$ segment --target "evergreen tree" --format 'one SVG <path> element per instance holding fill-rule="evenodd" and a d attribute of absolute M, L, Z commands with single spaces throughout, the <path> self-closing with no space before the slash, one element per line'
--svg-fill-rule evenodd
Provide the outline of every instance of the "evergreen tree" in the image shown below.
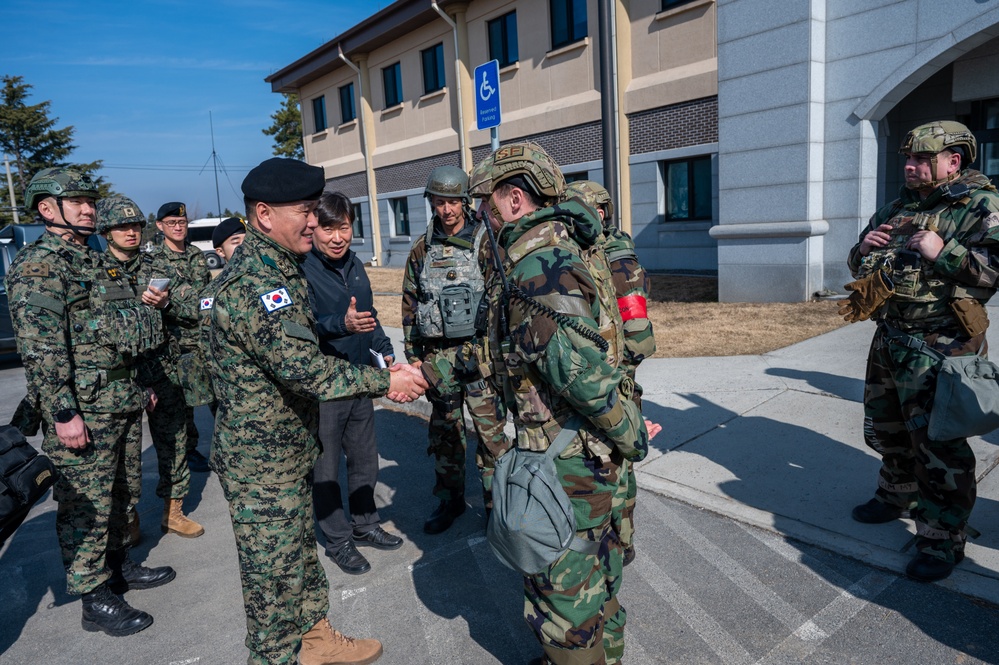
<path fill-rule="evenodd" d="M 302 139 L 302 125 L 301 114 L 297 95 L 284 93 L 281 108 L 271 116 L 273 124 L 262 132 L 266 135 L 274 137 L 274 155 L 302 160 L 304 156 L 304 149 Z"/>
<path fill-rule="evenodd" d="M 13 182 L 19 207 L 23 210 L 24 194 L 31 177 L 41 169 L 54 166 L 72 166 L 91 175 L 97 184 L 102 197 L 114 193 L 111 185 L 101 176 L 96 175 L 102 164 L 100 160 L 86 164 L 68 164 L 66 158 L 77 148 L 72 142 L 74 126 L 56 128 L 57 118 L 49 118 L 51 101 L 28 105 L 27 101 L 33 86 L 24 82 L 23 76 L 2 76 L 0 80 L 3 85 L 0 95 L 0 148 L 10 159 Z M 0 214 L 0 227 L 10 221 L 13 217 L 4 209 Z M 3 202 L 9 204 L 5 186 Z"/>

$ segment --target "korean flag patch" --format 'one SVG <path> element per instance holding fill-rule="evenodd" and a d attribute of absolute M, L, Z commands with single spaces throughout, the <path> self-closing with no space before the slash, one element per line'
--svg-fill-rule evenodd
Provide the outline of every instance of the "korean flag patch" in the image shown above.
<path fill-rule="evenodd" d="M 292 304 L 292 301 L 286 289 L 283 287 L 264 294 L 260 296 L 265 308 L 269 313 L 279 309 Z"/>
<path fill-rule="evenodd" d="M 212 308 L 214 299 L 211 297 L 203 297 L 200 302 L 200 310 L 207 310 Z"/>

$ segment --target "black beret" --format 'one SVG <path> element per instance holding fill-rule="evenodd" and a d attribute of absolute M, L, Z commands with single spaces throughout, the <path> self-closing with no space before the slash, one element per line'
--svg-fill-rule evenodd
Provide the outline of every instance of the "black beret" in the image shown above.
<path fill-rule="evenodd" d="M 267 160 L 252 169 L 242 183 L 242 192 L 248 200 L 269 203 L 287 203 L 297 201 L 319 199 L 325 185 L 324 169 L 295 159 L 275 157 Z"/>
<path fill-rule="evenodd" d="M 225 219 L 217 225 L 213 232 L 212 237 L 213 247 L 218 248 L 230 237 L 237 234 L 246 233 L 246 228 L 244 222 L 239 218 L 235 217 L 231 217 Z"/>
<path fill-rule="evenodd" d="M 159 221 L 167 217 L 174 216 L 186 217 L 187 216 L 185 203 L 180 202 L 169 202 L 160 206 L 156 216 L 156 220 Z"/>

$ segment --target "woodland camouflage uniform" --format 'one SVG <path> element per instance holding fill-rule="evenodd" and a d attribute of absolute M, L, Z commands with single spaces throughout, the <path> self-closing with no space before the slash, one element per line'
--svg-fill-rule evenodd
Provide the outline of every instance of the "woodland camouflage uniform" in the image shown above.
<path fill-rule="evenodd" d="M 638 260 L 634 242 L 630 235 L 619 229 L 613 219 L 613 207 L 607 190 L 593 181 L 574 181 L 567 187 L 566 199 L 578 195 L 587 206 L 604 211 L 603 228 L 600 240 L 607 258 L 623 323 L 624 347 L 621 366 L 635 384 L 633 399 L 641 409 L 642 388 L 635 380 L 638 366 L 644 359 L 653 355 L 656 347 L 652 326 L 647 314 L 647 303 L 650 298 L 651 289 L 649 276 Z M 634 557 L 634 512 L 637 494 L 637 484 L 635 474 L 626 459 L 628 478 L 621 521 L 617 528 L 625 556 L 625 563 Z"/>
<path fill-rule="evenodd" d="M 525 577 L 525 618 L 540 641 L 549 662 L 559 665 L 579 663 L 619 663 L 623 654 L 625 613 L 616 598 L 621 584 L 623 554 L 612 513 L 624 507 L 612 500 L 626 488 L 625 455 L 639 460 L 647 449 L 647 433 L 638 407 L 632 399 L 633 384 L 619 363 L 623 345 L 621 318 L 614 301 L 608 266 L 597 243 L 602 228 L 592 209 L 573 200 L 536 211 L 502 227 L 498 237 L 512 294 L 507 301 L 498 274 L 489 281 L 488 379 L 501 386 L 507 408 L 513 413 L 519 447 L 544 451 L 571 417 L 581 415 L 584 421 L 573 441 L 554 463 L 574 509 L 579 539 L 597 543 L 596 555 L 569 550 L 542 573 Z M 564 181 L 546 153 L 532 144 L 511 144 L 502 148 L 472 172 L 472 196 L 485 198 L 510 174 L 511 164 L 537 172 L 537 168 L 522 163 L 541 164 L 552 173 L 542 173 L 531 182 L 552 202 L 564 189 Z"/>
<path fill-rule="evenodd" d="M 963 328 L 950 305 L 960 299 L 977 306 L 988 301 L 999 282 L 999 196 L 985 175 L 966 167 L 922 197 L 903 187 L 899 198 L 878 210 L 860 236 L 860 241 L 884 223 L 893 228 L 889 245 L 861 256 L 859 241 L 850 252 L 848 263 L 853 275 L 863 278 L 882 270 L 894 283 L 894 292 L 872 316 L 879 322 L 869 353 L 864 402 L 866 420 L 872 427 L 866 442 L 883 457 L 875 499 L 897 510 L 896 517 L 909 508 L 916 525 L 918 551 L 952 565 L 963 559 L 967 524 L 976 497 L 975 456 L 966 439 L 934 441 L 927 436 L 927 414 L 933 402 L 937 361 L 903 343 L 903 339 L 923 343 L 947 356 L 969 355 L 985 349 L 985 332 L 971 335 Z M 941 128 L 971 136 L 963 125 L 946 121 L 923 126 L 908 134 L 902 153 L 938 152 L 948 146 L 940 143 Z M 905 246 L 914 233 L 924 229 L 934 231 L 943 239 L 944 247 L 934 263 Z M 919 141 L 939 144 L 929 149 L 920 149 Z M 974 160 L 974 137 L 967 144 Z"/>

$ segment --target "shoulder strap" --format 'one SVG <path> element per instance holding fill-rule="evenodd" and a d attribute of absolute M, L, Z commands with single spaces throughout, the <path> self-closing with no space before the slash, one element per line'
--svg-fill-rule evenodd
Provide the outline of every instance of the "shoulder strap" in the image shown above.
<path fill-rule="evenodd" d="M 546 453 L 549 458 L 553 460 L 561 454 L 577 434 L 582 424 L 582 417 L 578 414 L 574 414 L 565 424 L 553 443 L 549 447 Z"/>

